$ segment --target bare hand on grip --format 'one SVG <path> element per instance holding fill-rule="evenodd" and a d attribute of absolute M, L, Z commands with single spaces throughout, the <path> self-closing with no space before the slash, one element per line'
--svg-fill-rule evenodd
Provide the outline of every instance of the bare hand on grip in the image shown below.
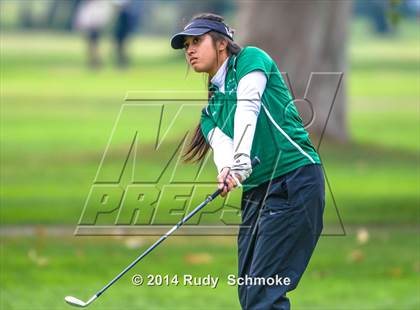
<path fill-rule="evenodd" d="M 221 171 L 217 177 L 218 185 L 218 189 L 223 189 L 223 191 L 219 194 L 223 197 L 225 197 L 229 191 L 230 191 L 237 185 L 233 178 L 230 174 L 230 170 L 232 170 L 228 167 L 224 167 Z"/>

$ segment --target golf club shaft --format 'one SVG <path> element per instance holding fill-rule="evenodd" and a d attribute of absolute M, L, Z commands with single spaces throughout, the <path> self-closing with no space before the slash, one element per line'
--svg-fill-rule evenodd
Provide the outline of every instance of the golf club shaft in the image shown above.
<path fill-rule="evenodd" d="M 211 201 L 220 194 L 221 190 L 219 190 L 210 196 L 190 213 L 184 218 L 174 226 L 151 246 L 144 252 L 134 261 L 129 265 L 119 274 L 110 282 L 95 295 L 100 296 L 101 294 L 121 277 L 135 265 L 161 243 L 187 221 Z M 215 194 L 214 198 L 211 197 Z"/>
<path fill-rule="evenodd" d="M 166 233 L 129 265 L 112 280 L 105 286 L 95 295 L 95 299 L 98 297 L 112 285 L 117 281 L 127 272 L 142 259 L 146 256 L 153 250 L 168 237 L 186 222 L 205 206 L 210 202 L 216 198 L 224 190 L 218 189 L 212 194 L 203 202 L 185 217 L 174 226 Z M 250 164 L 254 167 L 260 163 L 259 157 L 255 157 Z"/>

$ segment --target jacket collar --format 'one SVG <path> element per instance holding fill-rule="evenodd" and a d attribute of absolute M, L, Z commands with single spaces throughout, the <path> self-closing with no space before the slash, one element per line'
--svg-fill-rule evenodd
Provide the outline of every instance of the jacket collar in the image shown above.
<path fill-rule="evenodd" d="M 233 55 L 228 57 L 224 62 L 210 81 L 211 85 L 210 87 L 214 90 L 215 88 L 224 93 L 225 83 L 226 74 L 228 70 L 232 68 L 236 71 L 236 61 L 238 56 L 240 55 L 244 48 L 242 48 L 238 55 Z"/>
<path fill-rule="evenodd" d="M 228 57 L 220 67 L 216 73 L 210 81 L 212 85 L 216 86 L 219 90 L 220 92 L 224 93 L 225 82 L 226 72 L 227 74 L 228 65 L 230 62 L 230 58 L 232 57 Z"/>

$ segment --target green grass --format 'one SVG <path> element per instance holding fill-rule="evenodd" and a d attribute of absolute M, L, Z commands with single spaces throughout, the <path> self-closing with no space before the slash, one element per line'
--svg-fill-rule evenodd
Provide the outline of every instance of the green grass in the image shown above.
<path fill-rule="evenodd" d="M 413 309 L 419 304 L 418 285 L 419 261 L 411 255 L 412 249 L 418 245 L 415 230 L 390 231 L 382 229 L 370 229 L 368 243 L 359 244 L 354 232 L 345 237 L 322 237 L 299 287 L 289 295 L 296 309 Z M 1 309 L 25 309 L 30 305 L 30 309 L 68 309 L 62 298 L 68 294 L 86 300 L 110 280 L 152 242 L 155 238 L 136 238 L 140 245 L 132 250 L 126 238 L 111 239 L 102 237 L 67 238 L 53 239 L 40 235 L 28 238 L 2 238 L 2 266 L 9 266 L 1 272 Z M 134 268 L 90 307 L 94 309 L 240 309 L 235 287 L 227 285 L 227 275 L 236 273 L 236 250 L 235 237 L 174 237 L 158 248 Z M 220 281 L 216 288 L 183 286 L 133 286 L 129 281 L 134 274 L 140 274 L 146 277 L 150 274 L 177 275 L 182 279 L 185 274 L 219 277 Z"/>

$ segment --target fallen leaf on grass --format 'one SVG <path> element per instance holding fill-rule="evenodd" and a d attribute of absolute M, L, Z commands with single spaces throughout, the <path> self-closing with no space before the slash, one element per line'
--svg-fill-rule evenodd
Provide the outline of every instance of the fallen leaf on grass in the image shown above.
<path fill-rule="evenodd" d="M 193 253 L 195 254 L 191 254 L 184 256 L 184 259 L 187 263 L 195 265 L 196 264 L 207 264 L 212 262 L 213 258 L 210 254 L 206 253 Z"/>
<path fill-rule="evenodd" d="M 35 249 L 32 249 L 28 251 L 28 255 L 29 259 L 37 265 L 37 266 L 42 267 L 46 266 L 49 264 L 49 260 L 47 257 L 39 256 L 36 251 Z"/>
<path fill-rule="evenodd" d="M 365 228 L 359 228 L 357 232 L 357 240 L 359 244 L 366 244 L 369 240 L 369 233 L 367 229 Z"/>
<path fill-rule="evenodd" d="M 395 267 L 387 271 L 387 273 L 390 277 L 395 278 L 400 278 L 402 275 L 402 269 L 399 267 Z"/>
<path fill-rule="evenodd" d="M 348 257 L 349 261 L 354 263 L 358 263 L 362 262 L 365 258 L 365 255 L 363 251 L 358 249 L 356 249 L 351 252 Z"/>
<path fill-rule="evenodd" d="M 126 239 L 124 243 L 127 248 L 132 249 L 137 249 L 141 247 L 144 243 L 142 239 L 143 238 L 135 237 L 130 237 Z"/>

